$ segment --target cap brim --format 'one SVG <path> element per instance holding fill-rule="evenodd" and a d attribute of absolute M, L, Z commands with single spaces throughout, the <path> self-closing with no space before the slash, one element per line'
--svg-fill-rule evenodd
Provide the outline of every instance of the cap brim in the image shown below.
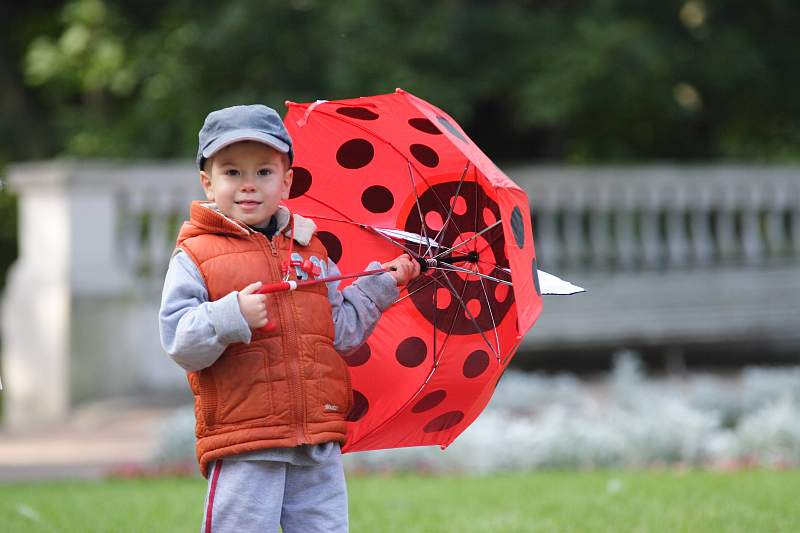
<path fill-rule="evenodd" d="M 225 147 L 236 142 L 245 141 L 254 141 L 263 143 L 283 153 L 289 153 L 290 149 L 289 145 L 276 137 L 257 130 L 243 129 L 226 132 L 202 150 L 202 157 L 206 159 L 211 157 L 220 150 Z"/>

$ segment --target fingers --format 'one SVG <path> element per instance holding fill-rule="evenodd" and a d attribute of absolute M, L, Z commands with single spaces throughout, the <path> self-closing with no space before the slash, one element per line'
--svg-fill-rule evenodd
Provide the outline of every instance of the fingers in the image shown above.
<path fill-rule="evenodd" d="M 238 297 L 239 306 L 243 316 L 251 329 L 257 329 L 263 327 L 268 322 L 267 315 L 267 296 L 264 294 L 253 294 L 263 286 L 260 281 L 249 284 L 239 292 Z"/>
<path fill-rule="evenodd" d="M 421 266 L 419 262 L 415 260 L 411 260 L 412 270 L 412 274 L 411 279 L 413 279 L 419 276 L 421 272 Z"/>
<path fill-rule="evenodd" d="M 399 285 L 406 285 L 410 280 L 415 278 L 420 275 L 420 266 L 419 262 L 411 258 L 410 254 L 402 254 L 393 260 L 386 263 L 383 266 L 388 269 Z"/>
<path fill-rule="evenodd" d="M 417 277 L 420 273 L 420 265 L 418 261 L 414 260 L 407 254 L 403 254 L 397 258 L 401 261 L 401 263 L 403 270 L 403 274 L 406 282 Z"/>
<path fill-rule="evenodd" d="M 258 281 L 250 284 L 240 291 L 241 294 L 248 295 L 252 294 L 262 287 L 262 282 Z"/>
<path fill-rule="evenodd" d="M 252 298 L 252 307 L 247 315 L 248 323 L 253 329 L 257 329 L 263 327 L 267 324 L 268 320 L 266 305 L 266 295 L 252 295 L 248 298 Z"/>

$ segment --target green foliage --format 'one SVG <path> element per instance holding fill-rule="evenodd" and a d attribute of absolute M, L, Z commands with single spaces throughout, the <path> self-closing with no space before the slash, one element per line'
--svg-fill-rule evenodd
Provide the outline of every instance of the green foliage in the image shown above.
<path fill-rule="evenodd" d="M 4 5 L 0 28 L 0 168 L 12 161 L 57 156 L 147 158 L 192 158 L 202 118 L 212 109 L 237 103 L 262 102 L 282 110 L 284 100 L 333 99 L 388 92 L 400 86 L 448 110 L 490 156 L 501 161 L 542 159 L 585 163 L 658 160 L 737 160 L 780 162 L 800 160 L 800 74 L 794 52 L 800 48 L 800 4 L 792 0 L 676 0 L 502 1 L 344 0 L 336 3 L 319 0 L 172 0 L 33 0 Z M 0 195 L 0 272 L 15 253 L 13 199 Z"/>
<path fill-rule="evenodd" d="M 462 0 L 439 2 L 412 0 L 324 2 L 320 0 L 143 1 L 69 0 L 62 6 L 52 27 L 29 40 L 23 57 L 26 80 L 43 101 L 57 132 L 60 151 L 81 156 L 190 157 L 203 116 L 212 109 L 229 104 L 260 101 L 282 110 L 283 100 L 332 99 L 392 91 L 398 85 L 443 107 L 457 118 L 488 154 L 503 159 L 539 158 L 586 162 L 659 159 L 700 159 L 797 160 L 800 155 L 800 104 L 794 96 L 800 84 L 800 70 L 793 67 L 793 52 L 800 44 L 795 27 L 800 20 L 800 4 L 787 0 L 750 3 L 739 0 L 629 0 L 481 2 Z"/>

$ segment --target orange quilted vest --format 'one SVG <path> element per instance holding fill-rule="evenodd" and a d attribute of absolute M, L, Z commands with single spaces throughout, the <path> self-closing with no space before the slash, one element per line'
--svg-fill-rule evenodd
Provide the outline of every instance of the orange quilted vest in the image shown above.
<path fill-rule="evenodd" d="M 196 431 L 196 450 L 202 474 L 206 477 L 208 464 L 218 458 L 267 448 L 288 447 L 332 441 L 344 441 L 346 428 L 345 417 L 353 402 L 347 366 L 333 347 L 334 331 L 326 285 L 322 283 L 267 296 L 268 318 L 278 324 L 277 332 L 266 334 L 262 331 L 253 331 L 251 343 L 231 343 L 215 363 L 201 371 L 187 373 L 195 401 Z M 271 240 L 198 202 L 191 205 L 190 220 L 181 227 L 177 245 L 193 259 L 204 279 L 211 302 L 256 281 L 271 282 L 279 280 L 281 264 L 288 259 L 290 239 L 279 231 Z M 326 248 L 308 232 L 310 240 L 305 246 L 295 242 L 292 250 L 304 259 L 314 256 L 327 265 Z M 291 268 L 291 279 L 296 279 L 296 273 Z"/>

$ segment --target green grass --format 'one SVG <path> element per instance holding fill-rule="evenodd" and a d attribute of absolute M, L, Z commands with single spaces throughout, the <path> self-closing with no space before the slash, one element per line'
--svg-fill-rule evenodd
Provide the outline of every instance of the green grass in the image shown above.
<path fill-rule="evenodd" d="M 687 472 L 551 472 L 480 477 L 423 477 L 419 476 L 349 477 L 352 532 L 572 532 L 800 532 L 800 505 L 796 504 L 800 488 L 800 471 L 744 471 L 733 473 Z M 113 480 L 102 482 L 56 482 L 0 485 L 0 532 L 198 532 L 205 490 L 205 480 L 181 478 Z"/>

